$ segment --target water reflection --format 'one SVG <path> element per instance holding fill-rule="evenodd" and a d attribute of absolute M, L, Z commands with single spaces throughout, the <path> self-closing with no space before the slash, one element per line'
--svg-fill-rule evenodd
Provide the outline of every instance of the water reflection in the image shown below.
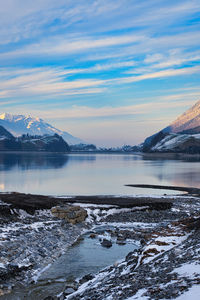
<path fill-rule="evenodd" d="M 171 153 L 164 153 L 166 154 L 160 153 L 162 154 L 156 153 L 158 154 L 141 154 L 137 155 L 140 156 L 143 160 L 147 160 L 147 161 L 151 160 L 156 161 L 166 161 L 173 160 L 177 161 L 178 160 L 182 161 L 195 162 L 199 162 L 200 160 L 200 155 L 189 155 L 185 154 Z"/>
<path fill-rule="evenodd" d="M 193 158 L 191 160 L 187 158 L 183 160 L 179 157 L 178 159 L 165 157 L 148 157 L 140 155 L 114 154 L 68 154 L 42 153 L 0 153 L 0 191 L 16 191 L 20 192 L 59 195 L 92 195 L 97 194 L 106 195 L 114 195 L 157 194 L 163 194 L 165 191 L 130 188 L 123 186 L 126 184 L 149 184 L 189 186 L 200 187 L 199 176 L 200 178 L 200 160 Z"/>
<path fill-rule="evenodd" d="M 0 171 L 3 171 L 10 170 L 16 167 L 22 170 L 37 169 L 60 168 L 64 167 L 67 164 L 68 160 L 68 155 L 62 154 L 40 153 L 0 153 Z"/>

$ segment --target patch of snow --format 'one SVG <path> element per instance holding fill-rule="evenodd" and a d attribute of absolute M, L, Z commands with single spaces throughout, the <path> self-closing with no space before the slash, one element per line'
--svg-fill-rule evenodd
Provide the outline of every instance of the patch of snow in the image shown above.
<path fill-rule="evenodd" d="M 136 227 L 147 228 L 151 228 L 157 226 L 157 223 L 151 223 L 135 222 L 112 222 L 106 223 L 108 222 L 103 222 L 100 224 L 104 225 L 108 225 L 109 224 L 110 226 L 124 228 L 131 228 L 129 227 L 133 228 Z"/>
<path fill-rule="evenodd" d="M 128 266 L 125 268 L 124 269 L 121 273 L 120 276 L 122 276 L 130 273 L 130 270 L 131 266 Z"/>
<path fill-rule="evenodd" d="M 49 264 L 42 269 L 38 271 L 38 270 L 35 272 L 32 278 L 35 283 L 37 282 L 39 278 L 42 274 L 44 272 L 48 269 L 50 268 L 51 264 Z"/>
<path fill-rule="evenodd" d="M 105 218 L 109 216 L 110 215 L 119 214 L 124 212 L 128 212 L 147 209 L 150 207 L 148 206 L 141 206 L 130 208 L 122 208 L 115 206 L 116 207 L 111 206 L 110 209 L 104 209 L 102 208 L 107 208 L 110 206 L 98 206 L 100 205 L 94 206 L 98 208 L 94 209 L 90 208 L 90 203 L 89 206 L 81 206 L 85 208 L 88 214 L 87 222 L 90 223 L 94 222 L 93 221 L 93 217 L 91 216 L 95 216 L 96 217 L 96 221 L 98 222 L 103 218 Z M 126 222 L 125 224 L 127 224 Z"/>
<path fill-rule="evenodd" d="M 152 255 L 150 256 L 145 257 L 144 261 L 143 259 L 143 264 L 147 264 L 148 263 L 152 260 L 158 257 L 164 253 L 165 252 L 170 250 L 180 244 L 185 240 L 188 238 L 189 234 L 184 235 L 182 236 L 178 236 L 173 233 L 172 235 L 168 236 L 159 236 L 149 243 L 144 249 L 141 255 L 136 268 L 140 265 L 141 262 L 146 251 L 155 249 L 155 250 L 160 253 L 155 253 L 151 252 Z M 158 245 L 155 243 L 160 241 L 163 241 L 167 243 L 167 245 Z"/>
<path fill-rule="evenodd" d="M 50 221 L 40 222 L 36 222 L 29 224 L 22 224 L 17 222 L 12 224 L 9 226 L 1 227 L 1 231 L 2 231 L 0 234 L 0 238 L 6 238 L 8 234 L 18 231 L 18 230 L 27 228 L 30 229 L 35 229 L 33 230 L 38 231 L 39 228 L 47 228 L 53 226 L 55 225 L 53 224 L 60 222 L 59 220 L 57 221 Z M 1 243 L 3 242 L 2 240 Z"/>
<path fill-rule="evenodd" d="M 180 295 L 180 296 L 175 299 L 180 300 L 199 300 L 200 298 L 200 285 L 194 285 L 188 290 L 190 291 L 184 292 L 186 293 Z"/>
<path fill-rule="evenodd" d="M 102 279 L 106 277 L 109 273 L 106 269 L 105 271 L 103 271 L 97 274 L 94 278 L 90 280 L 85 283 L 84 283 L 79 287 L 77 291 L 71 294 L 65 298 L 65 300 L 69 300 L 70 298 L 75 296 L 76 295 L 80 295 L 88 289 L 86 288 L 90 288 L 92 286 L 94 288 L 98 287 L 98 286 L 101 282 Z"/>
<path fill-rule="evenodd" d="M 21 209 L 13 209 L 14 212 L 19 215 L 20 219 L 26 219 L 27 217 L 31 218 L 29 217 L 33 218 L 33 216 L 27 213 L 25 210 Z"/>
<path fill-rule="evenodd" d="M 176 273 L 177 273 L 182 276 L 192 277 L 192 278 L 196 275 L 200 275 L 200 265 L 199 263 L 191 262 L 193 263 L 188 263 L 184 264 L 180 267 L 177 268 L 172 271 Z"/>
<path fill-rule="evenodd" d="M 11 206 L 11 204 L 9 204 L 5 202 L 4 203 L 1 199 L 0 201 L 0 205 L 9 206 Z"/>
<path fill-rule="evenodd" d="M 30 263 L 26 263 L 25 260 L 23 263 L 19 263 L 17 264 L 19 268 L 24 267 L 29 267 L 30 265 Z"/>
<path fill-rule="evenodd" d="M 110 215 L 117 214 L 125 212 L 129 212 L 133 211 L 138 210 L 148 209 L 150 207 L 148 206 L 144 206 L 140 207 L 126 208 L 115 208 L 111 209 L 106 212 L 107 211 L 104 211 L 106 215 L 106 217 Z"/>
<path fill-rule="evenodd" d="M 93 223 L 94 219 L 93 218 L 94 215 L 96 217 L 96 221 L 99 222 L 101 218 L 100 215 L 101 210 L 99 209 L 94 209 L 94 210 L 89 208 L 85 208 L 87 212 L 88 216 L 86 220 L 88 223 Z"/>
<path fill-rule="evenodd" d="M 143 295 L 146 291 L 146 289 L 140 289 L 136 294 L 130 297 L 125 299 L 126 300 L 138 300 L 136 299 L 141 300 L 147 300 L 150 298 L 146 296 L 143 296 Z"/>

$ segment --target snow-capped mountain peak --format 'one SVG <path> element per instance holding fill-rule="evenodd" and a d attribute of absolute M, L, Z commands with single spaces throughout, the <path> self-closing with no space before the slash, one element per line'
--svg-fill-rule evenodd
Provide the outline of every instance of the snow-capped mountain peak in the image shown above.
<path fill-rule="evenodd" d="M 168 126 L 160 131 L 149 137 L 145 139 L 144 143 L 140 145 L 144 152 L 145 151 L 149 152 L 152 148 L 154 150 L 156 149 L 152 147 L 159 145 L 160 148 L 160 146 L 159 142 L 166 141 L 168 139 L 167 135 L 170 134 L 170 143 L 174 142 L 175 140 L 173 134 L 187 134 L 188 136 L 200 134 L 200 101 L 198 101 L 198 102 L 180 116 L 173 122 Z M 183 142 L 183 136 L 178 136 L 177 141 Z M 171 142 L 171 140 L 172 136 L 173 138 Z M 190 140 L 190 144 L 192 143 Z M 168 145 L 167 143 L 165 146 Z"/>
<path fill-rule="evenodd" d="M 19 136 L 23 134 L 38 135 L 45 135 L 45 134 L 49 135 L 58 134 L 62 136 L 68 144 L 78 144 L 84 142 L 80 140 L 80 139 L 73 136 L 67 132 L 58 129 L 47 123 L 43 120 L 37 117 L 33 117 L 29 115 L 28 116 L 20 115 L 13 115 L 8 113 L 4 113 L 0 115 L 0 125 L 7 129 L 10 132 L 15 136 Z"/>
<path fill-rule="evenodd" d="M 170 131 L 175 133 L 180 132 L 194 128 L 199 127 L 200 125 L 200 101 L 197 102 L 197 103 L 185 112 L 180 116 L 172 123 L 169 126 L 171 130 Z"/>
<path fill-rule="evenodd" d="M 4 113 L 0 115 L 0 119 L 2 120 L 15 122 L 22 119 L 23 117 L 23 115 L 13 115 L 8 113 Z"/>

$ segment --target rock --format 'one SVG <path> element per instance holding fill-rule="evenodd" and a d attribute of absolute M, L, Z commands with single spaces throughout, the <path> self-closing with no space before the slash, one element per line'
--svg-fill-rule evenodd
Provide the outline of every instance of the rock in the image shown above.
<path fill-rule="evenodd" d="M 76 291 L 71 287 L 69 287 L 65 289 L 64 294 L 64 295 L 68 295 L 73 293 Z"/>
<path fill-rule="evenodd" d="M 24 270 L 26 270 L 30 267 L 28 266 L 24 266 L 20 267 L 14 264 L 9 264 L 5 267 L 7 268 L 0 268 L 0 281 L 5 281 L 11 278 L 15 277 L 21 272 Z"/>
<path fill-rule="evenodd" d="M 79 284 L 81 284 L 81 285 L 86 282 L 93 279 L 95 277 L 91 274 L 88 274 L 84 276 L 79 280 Z"/>
<path fill-rule="evenodd" d="M 0 288 L 0 296 L 3 296 L 10 293 L 11 291 L 11 289 L 6 288 L 8 289 L 4 289 Z"/>
<path fill-rule="evenodd" d="M 145 239 L 141 239 L 140 242 L 141 246 L 144 246 L 146 243 Z"/>
<path fill-rule="evenodd" d="M 112 247 L 112 242 L 106 239 L 103 239 L 101 243 L 102 246 L 108 248 Z"/>
<path fill-rule="evenodd" d="M 79 206 L 56 206 L 51 209 L 51 213 L 56 217 L 62 219 L 63 219 L 67 222 L 74 225 L 75 224 L 83 222 L 86 219 L 87 215 L 87 211 L 81 207 Z"/>
<path fill-rule="evenodd" d="M 79 285 L 77 281 L 73 280 L 67 283 L 63 292 L 63 295 L 66 296 L 73 293 L 78 289 Z"/>
<path fill-rule="evenodd" d="M 157 240 L 156 242 L 155 240 L 155 244 L 159 246 L 165 246 L 169 245 L 169 243 L 165 243 L 167 242 Z"/>
<path fill-rule="evenodd" d="M 192 218 L 191 217 L 191 221 L 186 224 L 187 228 L 191 230 L 195 229 L 197 229 L 195 230 L 200 229 L 200 217 L 196 219 Z"/>
<path fill-rule="evenodd" d="M 126 243 L 126 241 L 124 240 L 118 240 L 115 242 L 119 245 L 125 245 Z"/>
<path fill-rule="evenodd" d="M 84 238 L 83 236 L 79 236 L 74 242 L 72 245 L 73 246 L 78 245 L 82 240 L 83 242 Z"/>
<path fill-rule="evenodd" d="M 96 234 L 95 233 L 91 233 L 89 237 L 93 239 L 96 238 Z"/>
<path fill-rule="evenodd" d="M 126 238 L 123 236 L 118 236 L 116 242 L 118 245 L 125 245 L 126 243 Z"/>

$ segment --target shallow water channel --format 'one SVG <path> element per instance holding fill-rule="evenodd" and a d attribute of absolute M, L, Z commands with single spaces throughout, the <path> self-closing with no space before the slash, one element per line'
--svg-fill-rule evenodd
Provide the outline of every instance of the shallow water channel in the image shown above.
<path fill-rule="evenodd" d="M 105 231 L 105 227 L 100 227 L 95 230 L 99 235 L 94 239 L 90 238 L 89 233 L 83 235 L 83 240 L 71 247 L 58 259 L 44 270 L 38 277 L 36 282 L 26 287 L 15 287 L 11 293 L 0 298 L 0 299 L 11 300 L 20 300 L 25 299 L 30 300 L 43 299 L 48 296 L 54 296 L 60 294 L 63 290 L 65 283 L 76 278 L 80 278 L 87 274 L 94 274 L 106 267 L 122 259 L 130 252 L 138 247 L 132 242 L 127 241 L 125 245 L 118 245 L 114 238 L 112 241 L 112 247 L 108 248 L 102 247 L 99 240 L 99 236 Z"/>

